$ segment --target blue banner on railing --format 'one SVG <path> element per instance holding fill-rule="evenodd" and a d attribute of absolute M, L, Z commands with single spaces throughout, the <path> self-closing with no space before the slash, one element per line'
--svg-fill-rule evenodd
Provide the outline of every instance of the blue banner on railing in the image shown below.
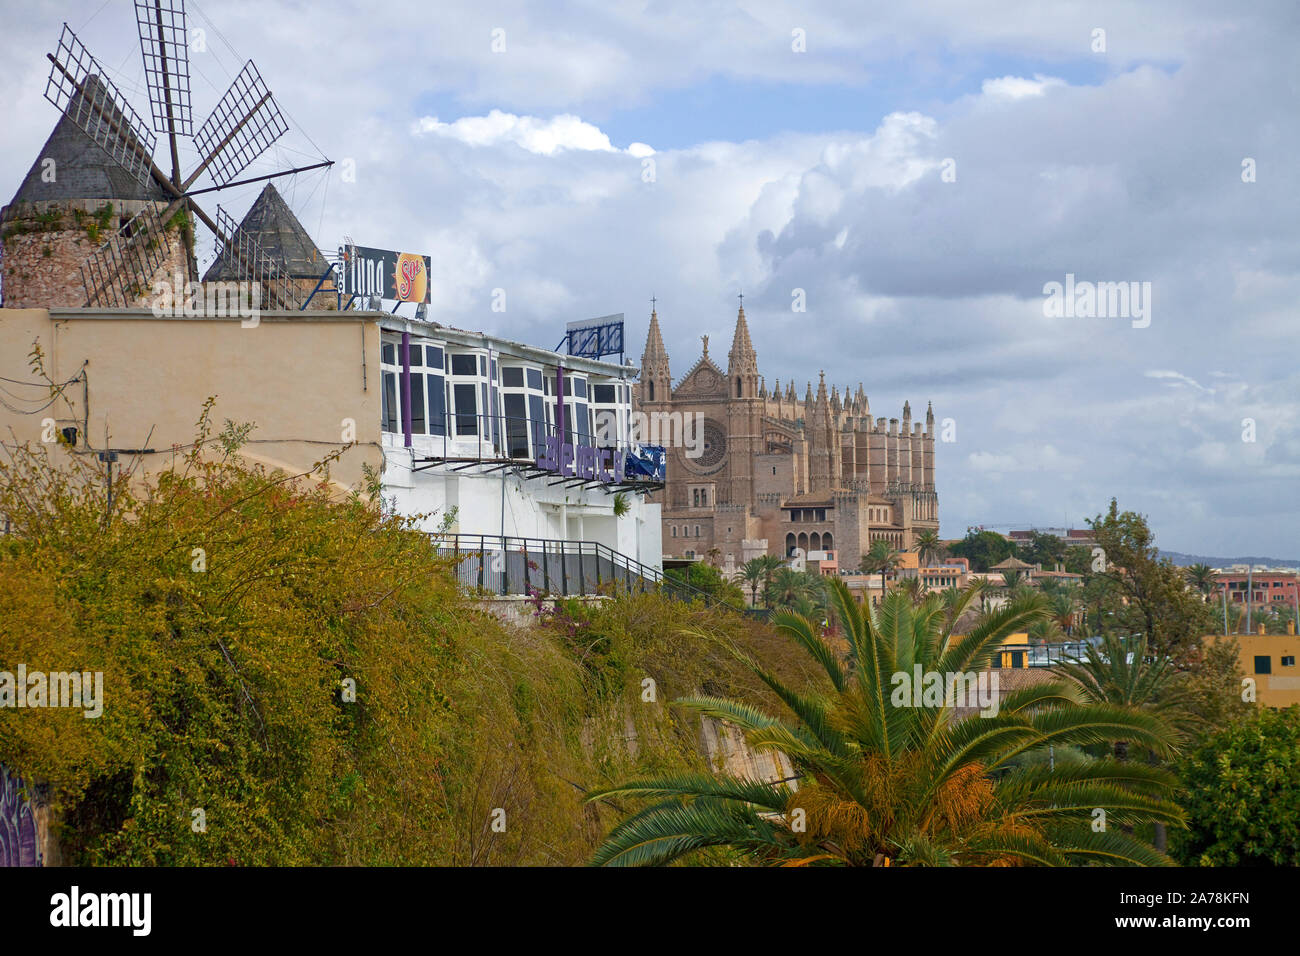
<path fill-rule="evenodd" d="M 627 453 L 626 474 L 631 479 L 640 479 L 658 481 L 666 481 L 666 451 L 663 446 L 639 445 Z"/>

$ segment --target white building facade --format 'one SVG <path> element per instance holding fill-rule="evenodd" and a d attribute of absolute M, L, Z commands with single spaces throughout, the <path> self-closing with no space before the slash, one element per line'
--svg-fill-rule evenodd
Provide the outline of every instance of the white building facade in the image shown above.
<path fill-rule="evenodd" d="M 432 532 L 441 529 L 464 540 L 477 536 L 596 543 L 657 571 L 663 570 L 660 505 L 646 502 L 646 494 L 662 487 L 662 476 L 636 467 L 640 450 L 633 440 L 631 394 L 637 368 L 541 349 L 486 334 L 454 329 L 434 323 L 392 315 L 381 324 L 383 492 L 387 505 L 400 513 L 420 516 L 421 527 Z"/>

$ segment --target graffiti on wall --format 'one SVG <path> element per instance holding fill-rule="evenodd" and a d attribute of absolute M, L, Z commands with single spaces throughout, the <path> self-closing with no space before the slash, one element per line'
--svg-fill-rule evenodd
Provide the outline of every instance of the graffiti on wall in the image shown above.
<path fill-rule="evenodd" d="M 11 776 L 7 768 L 0 766 L 0 866 L 39 866 L 41 863 L 34 806 L 20 777 Z"/>

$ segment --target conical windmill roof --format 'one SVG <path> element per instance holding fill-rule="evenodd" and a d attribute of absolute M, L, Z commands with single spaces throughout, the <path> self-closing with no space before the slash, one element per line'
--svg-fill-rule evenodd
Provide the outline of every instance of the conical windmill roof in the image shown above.
<path fill-rule="evenodd" d="M 17 203 L 87 199 L 151 201 L 167 201 L 171 198 L 151 177 L 145 185 L 119 164 L 65 113 L 59 120 L 12 200 Z M 101 86 L 97 77 L 90 74 L 84 84 L 93 102 L 101 103 L 104 110 L 122 129 L 126 129 L 125 119 L 108 97 L 96 95 Z M 67 112 L 75 112 L 84 93 L 77 92 Z M 133 143 L 139 142 L 127 131 Z M 53 167 L 46 161 L 53 160 Z"/>
<path fill-rule="evenodd" d="M 319 278 L 326 270 L 326 263 L 315 243 L 274 186 L 268 183 L 240 224 L 242 229 L 258 239 L 264 253 L 279 264 L 293 278 Z M 223 259 L 218 258 L 203 277 L 204 281 L 223 280 L 237 280 L 244 277 Z"/>

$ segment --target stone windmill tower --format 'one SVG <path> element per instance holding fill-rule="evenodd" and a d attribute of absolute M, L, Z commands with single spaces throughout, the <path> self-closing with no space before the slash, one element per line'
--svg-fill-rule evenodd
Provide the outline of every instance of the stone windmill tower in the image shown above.
<path fill-rule="evenodd" d="M 254 64 L 248 60 L 206 120 L 196 128 L 191 111 L 186 13 L 183 0 L 135 0 L 136 16 L 152 114 L 152 127 L 139 116 L 66 23 L 56 52 L 46 55 L 52 65 L 44 96 L 64 114 L 11 202 L 0 214 L 4 305 L 11 307 L 99 306 L 121 308 L 147 306 L 154 281 L 199 281 L 195 252 L 195 229 L 200 222 L 212 233 L 222 276 L 258 285 L 264 308 L 297 308 L 303 298 L 289 268 L 218 205 L 215 218 L 204 211 L 196 196 L 333 164 L 327 161 L 271 174 L 240 178 L 289 128 Z M 199 158 L 192 170 L 181 170 L 178 138 L 190 138 Z M 163 135 L 170 150 L 170 174 L 155 162 L 156 133 Z"/>
<path fill-rule="evenodd" d="M 3 245 L 3 303 L 10 308 L 84 306 L 87 301 L 81 266 L 93 253 L 137 216 L 158 215 L 167 209 L 171 199 L 158 183 L 135 177 L 66 114 L 61 117 L 10 203 L 0 213 L 0 241 Z M 123 131 L 122 148 L 129 153 L 142 148 L 124 116 L 104 91 L 98 76 L 90 76 L 71 102 L 69 114 L 87 111 L 92 101 L 103 104 L 106 124 L 118 124 Z M 160 275 L 192 274 L 182 242 L 169 242 L 165 251 L 153 260 Z"/>

